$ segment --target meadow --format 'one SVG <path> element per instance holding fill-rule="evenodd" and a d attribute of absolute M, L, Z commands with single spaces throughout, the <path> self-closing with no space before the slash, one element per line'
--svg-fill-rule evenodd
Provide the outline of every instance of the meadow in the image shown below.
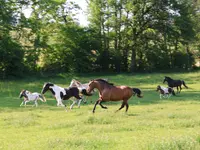
<path fill-rule="evenodd" d="M 0 80 L 0 149 L 19 150 L 53 149 L 58 150 L 62 149 L 73 150 L 121 150 L 125 149 L 130 150 L 196 150 L 200 149 L 200 72 L 194 72 L 192 73 L 163 73 L 141 74 L 122 74 L 96 75 L 92 74 L 84 75 L 61 74 L 55 77 L 45 77 L 41 78 L 37 77 L 26 78 L 15 80 Z M 106 78 L 116 85 L 127 85 L 131 87 L 136 87 L 142 90 L 144 96 L 141 100 L 134 95 L 129 101 L 129 110 L 127 114 L 124 109 L 116 113 L 114 112 L 121 106 L 121 102 L 109 102 L 103 104 L 109 108 L 104 110 L 99 106 L 97 106 L 95 114 L 92 113 L 93 106 L 98 97 L 98 93 L 88 99 L 86 104 L 81 103 L 81 109 L 75 105 L 73 110 L 68 110 L 72 101 L 64 101 L 68 109 L 67 113 L 62 107 L 56 107 L 56 101 L 49 91 L 45 95 L 47 100 L 46 104 L 40 101 L 38 108 L 32 107 L 32 103 L 28 103 L 28 107 L 19 107 L 21 101 L 18 96 L 22 89 L 26 89 L 33 92 L 41 92 L 44 82 L 52 82 L 63 87 L 68 87 L 73 77 L 83 83 L 96 78 Z M 156 85 L 167 85 L 162 83 L 165 75 L 177 79 L 181 79 L 185 81 L 189 89 L 183 88 L 181 93 L 168 99 L 164 99 L 160 100 L 159 95 L 156 91 Z"/>

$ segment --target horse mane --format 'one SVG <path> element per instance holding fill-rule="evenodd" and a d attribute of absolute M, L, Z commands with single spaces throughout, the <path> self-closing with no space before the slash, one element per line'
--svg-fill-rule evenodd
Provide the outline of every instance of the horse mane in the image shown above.
<path fill-rule="evenodd" d="M 95 79 L 95 81 L 99 81 L 109 85 L 115 86 L 114 85 L 113 83 L 109 83 L 109 82 L 103 79 Z"/>
<path fill-rule="evenodd" d="M 173 80 L 173 79 L 167 76 L 164 77 L 171 80 Z"/>

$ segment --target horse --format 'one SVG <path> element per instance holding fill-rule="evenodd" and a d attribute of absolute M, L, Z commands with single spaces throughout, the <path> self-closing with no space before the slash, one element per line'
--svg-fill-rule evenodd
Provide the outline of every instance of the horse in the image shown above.
<path fill-rule="evenodd" d="M 43 102 L 46 102 L 45 96 L 44 98 L 40 93 L 35 92 L 33 93 L 29 92 L 31 91 L 26 90 L 22 90 L 20 93 L 19 98 L 25 97 L 24 98 L 24 102 L 23 100 L 20 106 L 24 105 L 25 107 L 26 105 L 26 103 L 32 101 L 34 101 L 35 104 L 33 106 L 35 105 L 37 108 L 38 104 L 37 101 L 40 100 Z"/>
<path fill-rule="evenodd" d="M 80 108 L 80 104 L 82 100 L 82 99 L 79 95 L 79 93 L 82 93 L 84 95 L 91 96 L 91 94 L 87 94 L 85 89 L 79 89 L 76 87 L 63 88 L 52 83 L 48 82 L 49 83 L 44 83 L 43 88 L 41 93 L 44 94 L 49 90 L 53 94 L 57 101 L 57 106 L 61 106 L 66 108 L 66 104 L 65 106 L 62 102 L 63 100 L 67 100 L 72 97 L 75 97 L 76 99 L 77 100 L 73 100 L 73 102 L 71 106 L 70 105 L 70 109 L 72 109 L 75 103 L 78 103 L 78 107 Z"/>
<path fill-rule="evenodd" d="M 167 87 L 163 87 L 159 85 L 158 84 L 156 91 L 159 91 L 160 93 L 160 99 L 162 99 L 162 97 L 165 98 L 170 98 L 172 94 L 173 95 L 175 96 L 175 93 L 173 89 L 174 88 L 169 87 L 165 88 Z"/>
<path fill-rule="evenodd" d="M 103 107 L 102 102 L 113 101 L 123 101 L 121 106 L 117 111 L 121 110 L 125 105 L 126 107 L 126 112 L 127 112 L 129 107 L 128 102 L 131 96 L 137 94 L 138 97 L 142 99 L 141 90 L 137 88 L 131 88 L 127 86 L 114 86 L 114 84 L 108 82 L 102 79 L 94 79 L 96 80 L 92 80 L 89 82 L 89 86 L 87 89 L 87 93 L 90 93 L 94 88 L 98 89 L 99 93 L 99 98 L 96 102 L 93 109 L 93 113 L 95 113 L 95 110 L 98 103 L 103 109 L 107 109 L 108 108 L 104 106 Z"/>
<path fill-rule="evenodd" d="M 77 80 L 73 79 L 72 79 L 70 83 L 70 86 L 68 87 L 76 87 L 80 89 L 87 89 L 89 85 L 89 83 L 83 83 L 83 84 Z M 85 99 L 83 95 L 82 98 L 83 96 L 83 102 L 86 103 L 86 97 Z M 91 93 L 92 95 L 94 93 L 94 89 Z M 87 95 L 87 97 L 88 97 L 88 96 Z"/>
<path fill-rule="evenodd" d="M 172 78 L 165 76 L 164 80 L 163 81 L 164 84 L 166 80 L 166 82 L 167 82 L 169 87 L 174 88 L 172 87 L 177 87 L 177 93 L 180 93 L 182 89 L 181 85 L 183 84 L 185 88 L 187 88 L 188 90 L 188 88 L 183 80 L 173 80 Z"/>

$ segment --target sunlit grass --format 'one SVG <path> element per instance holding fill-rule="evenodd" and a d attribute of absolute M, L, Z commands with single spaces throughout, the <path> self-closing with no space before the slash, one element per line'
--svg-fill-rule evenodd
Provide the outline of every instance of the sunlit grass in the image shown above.
<path fill-rule="evenodd" d="M 120 106 L 122 102 L 113 102 L 103 103 L 109 108 L 106 110 L 97 106 L 96 113 L 92 114 L 93 104 L 89 102 L 92 98 L 93 103 L 98 97 L 98 93 L 91 97 L 87 104 L 82 104 L 80 110 L 75 105 L 73 110 L 68 110 L 72 101 L 65 101 L 68 109 L 67 113 L 63 108 L 56 107 L 56 102 L 50 93 L 45 94 L 48 103 L 39 102 L 39 108 L 32 107 L 31 103 L 26 107 L 19 107 L 21 101 L 18 97 L 21 89 L 25 89 L 36 92 L 40 92 L 44 82 L 50 81 L 64 87 L 69 85 L 72 76 L 62 75 L 55 78 L 31 79 L 26 79 L 14 81 L 0 81 L 0 114 L 0 149 L 13 149 L 17 150 L 34 149 L 66 149 L 79 150 L 106 149 L 119 150 L 123 149 L 150 150 L 189 150 L 187 149 L 196 150 L 200 149 L 200 90 L 199 73 L 186 73 L 182 74 L 148 74 L 124 75 L 94 76 L 76 76 L 81 82 L 85 82 L 95 78 L 107 78 L 116 85 L 128 85 L 132 87 L 137 87 L 141 89 L 145 98 L 141 99 L 133 96 L 129 101 L 130 106 L 127 114 L 124 109 L 116 113 L 115 112 Z M 183 88 L 181 94 L 171 98 L 160 100 L 155 88 L 158 84 L 163 85 L 162 81 L 165 75 L 184 80 L 190 89 Z"/>

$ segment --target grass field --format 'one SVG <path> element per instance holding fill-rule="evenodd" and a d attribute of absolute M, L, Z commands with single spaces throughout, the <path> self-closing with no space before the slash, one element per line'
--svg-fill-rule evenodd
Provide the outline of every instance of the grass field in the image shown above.
<path fill-rule="evenodd" d="M 165 74 L 158 73 L 152 74 L 138 74 L 100 75 L 74 76 L 67 74 L 63 74 L 56 77 L 40 78 L 27 78 L 19 80 L 0 81 L 0 149 L 19 150 L 33 150 L 40 149 L 45 150 L 49 149 L 86 150 L 131 150 L 200 150 L 200 71 L 195 73 Z M 131 87 L 136 87 L 142 90 L 144 98 L 140 99 L 136 97 L 132 97 L 129 101 L 130 106 L 127 115 L 124 109 L 116 113 L 114 112 L 121 106 L 121 102 L 110 102 L 103 104 L 108 107 L 108 110 L 103 109 L 98 105 L 95 114 L 92 113 L 94 102 L 98 97 L 97 93 L 89 99 L 87 104 L 81 104 L 80 110 L 75 105 L 73 111 L 68 108 L 73 101 L 64 101 L 67 106 L 69 111 L 67 112 L 62 108 L 56 106 L 56 101 L 48 91 L 45 95 L 48 102 L 45 103 L 39 102 L 39 108 L 32 107 L 30 103 L 27 107 L 19 107 L 21 101 L 18 97 L 21 90 L 26 89 L 33 92 L 41 92 L 43 83 L 49 81 L 64 87 L 68 87 L 72 78 L 79 80 L 83 83 L 95 78 L 107 78 L 116 85 L 127 85 Z M 186 83 L 189 89 L 183 88 L 182 93 L 169 99 L 159 100 L 159 94 L 155 91 L 157 84 L 164 85 L 162 82 L 165 75 L 170 76 L 175 79 L 183 79 Z"/>

